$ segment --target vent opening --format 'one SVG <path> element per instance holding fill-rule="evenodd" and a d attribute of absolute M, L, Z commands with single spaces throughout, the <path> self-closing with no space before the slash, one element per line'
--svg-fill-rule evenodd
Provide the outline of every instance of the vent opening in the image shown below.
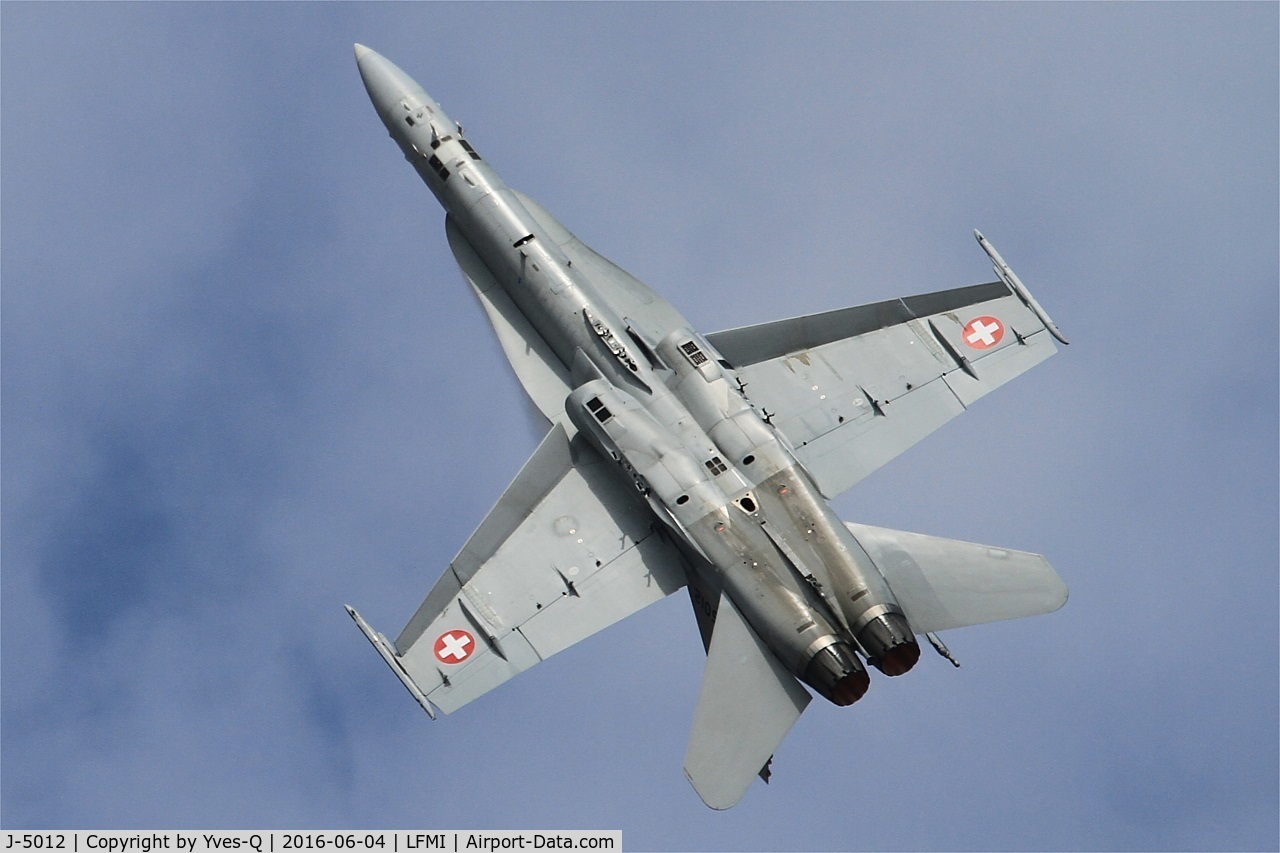
<path fill-rule="evenodd" d="M 436 155 L 432 154 L 429 159 L 428 162 L 442 180 L 447 180 L 450 174 L 448 169 Z"/>
<path fill-rule="evenodd" d="M 707 362 L 708 358 L 701 350 L 696 341 L 690 340 L 685 343 L 680 345 L 679 349 L 688 359 L 693 366 L 698 367 Z"/>
<path fill-rule="evenodd" d="M 612 418 L 611 412 L 602 402 L 598 397 L 594 397 L 585 404 L 589 410 L 598 421 L 603 424 Z"/>

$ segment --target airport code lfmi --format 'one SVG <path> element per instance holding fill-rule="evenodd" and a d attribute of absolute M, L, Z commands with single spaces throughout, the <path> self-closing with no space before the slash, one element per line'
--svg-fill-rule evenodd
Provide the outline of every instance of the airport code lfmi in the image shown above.
<path fill-rule="evenodd" d="M 4 833 L 3 851 L 68 851 L 72 853 L 152 853 L 156 851 L 183 851 L 187 853 L 218 853 L 223 850 L 238 853 L 278 853 L 282 851 L 377 851 L 381 853 L 401 853 L 405 851 L 484 851 L 488 853 L 511 850 L 585 850 L 622 851 L 622 831 L 567 830 L 403 831 L 392 832 L 294 831 L 89 831 Z"/>

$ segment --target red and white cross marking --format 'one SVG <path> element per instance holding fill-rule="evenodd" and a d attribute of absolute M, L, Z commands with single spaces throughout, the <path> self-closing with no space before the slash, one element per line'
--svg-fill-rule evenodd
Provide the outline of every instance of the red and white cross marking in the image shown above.
<path fill-rule="evenodd" d="M 988 349 L 995 346 L 1002 340 L 1005 330 L 1003 324 L 996 318 L 984 315 L 973 319 L 962 328 L 962 336 L 965 343 L 972 348 L 980 350 Z"/>
<path fill-rule="evenodd" d="M 443 663 L 450 664 L 457 664 L 463 662 L 471 655 L 475 648 L 475 641 L 471 634 L 463 630 L 452 630 L 440 635 L 435 642 L 433 651 L 437 659 Z"/>

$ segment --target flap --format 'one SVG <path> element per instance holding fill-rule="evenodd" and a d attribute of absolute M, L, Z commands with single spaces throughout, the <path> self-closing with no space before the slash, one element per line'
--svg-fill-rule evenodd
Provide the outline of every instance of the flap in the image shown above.
<path fill-rule="evenodd" d="M 852 523 L 845 524 L 866 551 L 898 599 L 914 631 L 918 634 L 1054 612 L 1064 605 L 1069 594 L 1066 586 L 1043 555 Z"/>
<path fill-rule="evenodd" d="M 728 809 L 737 803 L 762 770 L 810 701 L 810 695 L 757 636 L 727 596 L 721 596 L 684 767 L 687 777 L 703 801 L 713 809 Z"/>

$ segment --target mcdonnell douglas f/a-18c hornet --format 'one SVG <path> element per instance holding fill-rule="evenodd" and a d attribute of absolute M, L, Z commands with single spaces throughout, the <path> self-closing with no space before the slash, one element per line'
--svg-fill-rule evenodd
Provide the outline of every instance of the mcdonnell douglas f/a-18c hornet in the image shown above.
<path fill-rule="evenodd" d="M 444 209 L 448 245 L 548 431 L 539 446 L 392 643 L 348 607 L 357 625 L 428 715 L 453 712 L 530 666 L 686 586 L 708 656 L 683 769 L 705 804 L 720 810 L 737 804 L 757 774 L 767 779 L 773 752 L 812 698 L 802 684 L 839 706 L 854 704 L 869 687 L 868 665 L 891 677 L 909 672 L 920 657 L 919 634 L 955 664 L 937 631 L 1055 611 L 1067 598 L 1066 586 L 1041 555 L 840 521 L 827 502 L 960 413 L 976 399 L 1052 355 L 1065 338 L 990 243 L 975 232 L 998 281 L 702 335 L 657 293 L 580 241 L 536 202 L 507 186 L 464 136 L 463 129 L 409 76 L 373 50 L 354 46 L 361 77 L 381 121 Z"/>

